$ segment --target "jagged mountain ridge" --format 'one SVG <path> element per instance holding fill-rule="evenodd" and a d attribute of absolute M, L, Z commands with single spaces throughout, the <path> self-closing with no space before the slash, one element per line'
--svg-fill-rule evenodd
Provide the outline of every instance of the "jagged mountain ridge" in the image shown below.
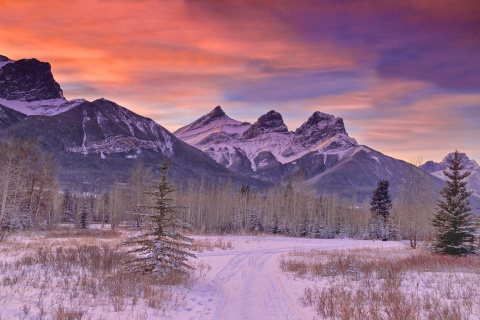
<path fill-rule="evenodd" d="M 27 115 L 54 115 L 68 110 L 86 101 L 82 99 L 68 101 L 64 98 L 62 90 L 60 86 L 55 80 L 51 71 L 51 65 L 47 62 L 41 62 L 36 59 L 23 59 L 16 61 L 11 60 L 4 56 L 0 56 L 0 104 Z"/>
<path fill-rule="evenodd" d="M 389 157 L 366 146 L 358 145 L 355 139 L 349 137 L 342 118 L 317 111 L 310 116 L 306 122 L 293 132 L 288 130 L 284 123 L 281 115 L 273 110 L 262 116 L 253 124 L 230 119 L 218 105 L 211 112 L 188 125 L 174 132 L 177 137 L 202 150 L 219 163 L 235 172 L 266 181 L 285 184 L 288 180 L 298 183 L 317 193 L 336 194 L 348 197 L 354 196 L 359 200 L 369 199 L 379 179 L 389 179 L 393 194 L 401 187 L 407 172 L 413 171 L 421 174 L 421 170 L 401 160 Z M 434 177 L 432 182 L 437 188 L 441 187 L 442 182 Z"/>
<path fill-rule="evenodd" d="M 173 132 L 177 137 L 190 144 L 202 150 L 219 163 L 233 171 L 243 174 L 253 174 L 262 170 L 294 161 L 311 152 L 326 154 L 336 153 L 339 157 L 348 149 L 357 145 L 356 141 L 348 136 L 343 124 L 343 119 L 319 112 L 315 112 L 304 124 L 294 132 L 288 131 L 281 115 L 273 110 L 262 116 L 253 124 L 242 122 L 229 118 L 221 108 L 219 105 L 208 114 L 188 125 Z"/>
<path fill-rule="evenodd" d="M 476 197 L 480 197 L 480 166 L 474 159 L 470 159 L 465 153 L 460 153 L 462 160 L 461 164 L 465 167 L 462 172 L 470 172 L 470 175 L 466 178 L 468 190 L 473 191 Z M 447 178 L 443 173 L 444 170 L 447 170 L 447 157 L 453 157 L 453 152 L 444 157 L 441 162 L 428 161 L 419 167 L 430 173 L 434 176 L 445 181 Z"/>
<path fill-rule="evenodd" d="M 357 195 L 358 199 L 370 198 L 378 179 L 389 179 L 393 190 L 399 186 L 404 171 L 410 168 L 405 162 L 388 157 L 364 146 L 359 146 L 354 139 L 348 136 L 342 119 L 319 112 L 314 113 L 303 125 L 294 132 L 288 131 L 280 114 L 273 110 L 262 116 L 253 124 L 232 120 L 219 106 L 203 117 L 176 132 L 200 145 L 209 156 L 179 139 L 150 119 L 138 115 L 108 100 L 100 99 L 90 102 L 81 99 L 68 101 L 61 97 L 45 100 L 51 94 L 61 94 L 53 79 L 48 86 L 36 81 L 15 80 L 17 88 L 12 86 L 0 96 L 1 123 L 0 138 L 12 132 L 37 138 L 47 150 L 54 151 L 60 164 L 60 176 L 63 184 L 78 189 L 79 184 L 87 185 L 90 190 L 102 185 L 109 185 L 115 179 L 126 179 L 134 163 L 139 160 L 153 167 L 162 161 L 165 154 L 174 164 L 172 170 L 178 181 L 185 181 L 189 178 L 206 179 L 211 181 L 226 180 L 264 187 L 273 183 L 300 182 L 317 193 L 335 193 L 347 196 Z M 12 69 L 24 71 L 4 73 L 22 78 L 47 77 L 41 73 L 51 73 L 50 67 L 17 68 L 17 62 L 1 57 L 0 72 Z M 28 99 L 21 98 L 16 92 L 26 92 Z M 30 64 L 43 64 L 37 60 L 29 59 Z"/>
<path fill-rule="evenodd" d="M 185 181 L 189 178 L 204 179 L 208 181 L 233 180 L 259 186 L 268 185 L 263 182 L 255 181 L 251 178 L 239 177 L 218 164 L 199 150 L 190 146 L 177 138 L 159 124 L 103 98 L 90 102 L 82 99 L 70 101 L 63 99 L 61 88 L 54 80 L 49 64 L 33 59 L 15 62 L 3 57 L 4 64 L 0 66 L 0 72 L 9 82 L 8 88 L 0 91 L 0 138 L 13 133 L 22 136 L 36 137 L 44 148 L 55 153 L 60 165 L 60 178 L 64 185 L 74 188 L 81 186 L 90 189 L 109 185 L 116 179 L 125 180 L 135 162 L 139 160 L 154 168 L 163 161 L 165 156 L 174 164 L 170 172 L 177 181 Z M 46 84 L 32 79 L 50 79 Z M 28 68 L 18 67 L 19 63 L 28 65 Z M 22 91 L 27 98 L 23 98 Z"/>

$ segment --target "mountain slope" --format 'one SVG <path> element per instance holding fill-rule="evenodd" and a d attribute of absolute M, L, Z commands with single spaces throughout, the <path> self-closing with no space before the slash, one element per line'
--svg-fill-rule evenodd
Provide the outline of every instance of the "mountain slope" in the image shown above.
<path fill-rule="evenodd" d="M 237 173 L 250 175 L 256 174 L 265 178 L 265 172 L 274 167 L 291 162 L 311 152 L 330 154 L 336 153 L 341 154 L 346 150 L 356 145 L 356 141 L 348 136 L 343 125 L 343 119 L 318 112 L 314 113 L 303 125 L 294 132 L 289 131 L 284 123 L 281 115 L 273 110 L 262 116 L 253 125 L 246 122 L 242 122 L 229 118 L 218 105 L 214 110 L 190 124 L 174 132 L 177 137 L 190 144 L 202 150 L 219 163 Z"/>
<path fill-rule="evenodd" d="M 55 153 L 60 165 L 60 178 L 63 186 L 75 189 L 81 188 L 91 190 L 108 186 L 116 179 L 124 180 L 129 176 L 132 166 L 139 160 L 156 170 L 158 164 L 164 161 L 165 156 L 174 164 L 168 173 L 178 182 L 184 183 L 189 179 L 204 179 L 209 182 L 232 180 L 238 183 L 245 182 L 261 188 L 269 184 L 246 177 L 239 177 L 214 161 L 202 152 L 178 139 L 167 130 L 152 120 L 144 117 L 103 98 L 90 102 L 83 100 L 66 101 L 63 97 L 61 88 L 54 79 L 49 64 L 41 62 L 35 59 L 12 61 L 2 56 L 0 60 L 0 82 L 9 83 L 0 90 L 0 138 L 13 134 L 37 138 L 45 149 Z"/>
<path fill-rule="evenodd" d="M 60 86 L 55 80 L 52 73 L 50 64 L 46 62 L 41 62 L 36 59 L 24 59 L 16 61 L 11 60 L 4 56 L 0 56 L 0 104 L 27 115 L 51 115 L 60 113 L 68 110 L 86 101 L 82 99 L 67 101 L 63 96 L 63 92 Z"/>
<path fill-rule="evenodd" d="M 365 146 L 358 145 L 355 139 L 349 137 L 342 118 L 316 111 L 294 132 L 289 131 L 284 123 L 281 114 L 271 111 L 261 117 L 253 124 L 230 119 L 220 107 L 216 107 L 208 114 L 188 125 L 174 132 L 177 137 L 202 150 L 218 163 L 235 172 L 266 181 L 286 184 L 289 180 L 295 183 L 300 183 L 317 193 L 334 194 L 349 197 L 355 196 L 358 200 L 369 199 L 379 179 L 389 179 L 393 194 L 399 189 L 407 172 L 416 172 L 421 175 L 421 170 L 403 161 L 392 158 Z M 432 176 L 432 184 L 437 188 L 441 188 L 442 182 Z"/>
<path fill-rule="evenodd" d="M 0 104 L 0 130 L 5 129 L 17 123 L 26 117 L 27 117 L 25 114 L 4 106 Z"/>
<path fill-rule="evenodd" d="M 471 174 L 466 178 L 468 190 L 472 191 L 476 197 L 480 197 L 480 165 L 474 160 L 469 158 L 465 153 L 461 153 L 462 157 L 462 164 L 465 168 L 461 172 L 470 172 Z M 447 169 L 447 158 L 454 155 L 451 153 L 440 162 L 428 161 L 419 167 L 440 179 L 445 180 L 448 178 L 442 172 Z"/>

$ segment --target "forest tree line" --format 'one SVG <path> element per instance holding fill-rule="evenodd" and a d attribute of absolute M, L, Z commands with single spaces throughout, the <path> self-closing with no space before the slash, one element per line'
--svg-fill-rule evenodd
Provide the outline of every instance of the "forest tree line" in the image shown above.
<path fill-rule="evenodd" d="M 174 203 L 182 207 L 180 218 L 190 224 L 194 232 L 221 234 L 225 233 L 238 234 L 262 233 L 315 238 L 352 238 L 367 239 L 372 237 L 372 219 L 369 200 L 361 204 L 335 196 L 316 195 L 300 184 L 277 187 L 262 191 L 255 190 L 246 185 L 239 186 L 230 181 L 221 185 L 211 185 L 205 181 L 191 180 L 172 194 Z M 151 169 L 144 166 L 139 162 L 134 166 L 127 181 L 115 182 L 109 189 L 95 193 L 81 193 L 70 190 L 61 190 L 56 177 L 58 168 L 52 155 L 44 152 L 34 140 L 12 138 L 0 143 L 0 230 L 4 233 L 11 230 L 36 227 L 45 227 L 66 223 L 85 228 L 92 223 L 100 223 L 115 228 L 121 224 L 136 228 L 144 226 L 143 216 L 147 214 L 152 200 L 146 193 L 156 181 Z M 404 183 L 395 197 L 388 223 L 388 237 L 392 239 L 408 239 L 412 242 L 430 238 L 432 234 L 430 219 L 435 209 L 436 192 L 425 177 L 413 169 L 405 175 Z"/>

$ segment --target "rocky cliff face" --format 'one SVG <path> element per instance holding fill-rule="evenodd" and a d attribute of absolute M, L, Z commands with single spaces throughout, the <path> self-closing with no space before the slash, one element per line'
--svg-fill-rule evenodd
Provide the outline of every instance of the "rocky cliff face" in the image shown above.
<path fill-rule="evenodd" d="M 273 110 L 262 116 L 254 124 L 243 133 L 242 138 L 244 140 L 250 139 L 254 139 L 260 136 L 270 133 L 278 133 L 282 134 L 289 135 L 290 133 L 287 128 L 283 121 L 281 114 Z"/>
<path fill-rule="evenodd" d="M 465 153 L 460 153 L 462 157 L 462 161 L 461 163 L 464 167 L 463 172 L 470 172 L 470 175 L 466 178 L 467 184 L 467 189 L 473 192 L 473 196 L 480 197 L 480 166 L 474 159 L 470 159 Z M 453 157 L 453 153 L 449 153 L 441 162 L 428 161 L 419 167 L 430 173 L 434 176 L 438 178 L 444 180 L 448 180 L 442 171 L 447 170 L 447 157 Z"/>
<path fill-rule="evenodd" d="M 27 115 L 52 115 L 64 112 L 86 101 L 84 99 L 68 101 L 63 97 L 63 93 L 61 87 L 55 80 L 52 73 L 50 64 L 46 62 L 41 62 L 36 59 L 24 59 L 16 61 L 12 61 L 4 56 L 0 56 L 0 104 Z"/>
<path fill-rule="evenodd" d="M 56 99 L 63 99 L 63 93 L 59 84 L 55 81 L 51 72 L 51 67 L 49 63 L 45 62 L 41 62 L 35 59 L 23 59 L 18 61 L 4 65 L 0 70 L 0 97 L 7 100 L 16 100 L 29 102 L 32 101 Z"/>
<path fill-rule="evenodd" d="M 176 131 L 175 135 L 186 142 L 202 150 L 219 163 L 233 171 L 243 174 L 255 174 L 266 179 L 265 173 L 260 174 L 260 170 L 265 170 L 294 161 L 309 153 L 324 154 L 330 154 L 329 159 L 335 159 L 340 160 L 343 154 L 349 149 L 357 145 L 356 141 L 348 136 L 343 123 L 343 119 L 319 112 L 315 112 L 303 125 L 294 132 L 289 131 L 283 120 L 281 114 L 273 110 L 262 116 L 253 124 L 237 121 L 228 117 L 220 107 L 216 107 L 213 111 L 190 124 Z"/>
<path fill-rule="evenodd" d="M 140 160 L 145 164 L 154 168 L 167 157 L 173 164 L 171 171 L 178 181 L 202 178 L 208 181 L 235 180 L 256 185 L 253 179 L 237 176 L 214 161 L 204 153 L 180 140 L 151 119 L 143 117 L 113 102 L 102 98 L 91 102 L 82 99 L 69 101 L 63 99 L 61 87 L 54 80 L 49 64 L 34 59 L 14 61 L 0 55 L 0 140 L 11 133 L 37 138 L 46 149 L 55 153 L 61 167 L 60 176 L 64 185 L 74 188 L 87 184 L 89 189 L 104 185 L 109 185 L 115 179 L 126 179 L 134 163 Z M 222 117 L 221 113 L 216 113 L 211 116 L 215 119 Z M 259 182 L 262 186 L 267 184 Z"/>
<path fill-rule="evenodd" d="M 379 179 L 389 179 L 393 194 L 401 187 L 403 177 L 412 171 L 421 174 L 419 169 L 403 161 L 392 158 L 365 146 L 358 145 L 355 139 L 349 137 L 342 118 L 320 112 L 313 113 L 306 122 L 293 132 L 288 130 L 281 115 L 273 110 L 262 116 L 253 124 L 230 119 L 220 107 L 216 107 L 214 110 L 188 125 L 174 132 L 177 137 L 207 153 L 210 157 L 226 168 L 237 173 L 265 181 L 286 184 L 289 180 L 295 183 L 302 183 L 303 187 L 317 193 L 332 194 L 349 197 L 354 197 L 358 200 L 370 199 Z M 443 185 L 441 181 L 432 176 L 432 182 L 438 189 Z"/>

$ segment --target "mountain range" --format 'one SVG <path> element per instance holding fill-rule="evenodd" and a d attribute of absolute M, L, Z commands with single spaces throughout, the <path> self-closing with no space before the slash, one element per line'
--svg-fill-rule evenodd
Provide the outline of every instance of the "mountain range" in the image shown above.
<path fill-rule="evenodd" d="M 462 157 L 462 161 L 461 163 L 464 167 L 461 173 L 470 172 L 470 175 L 466 178 L 467 184 L 467 189 L 472 192 L 475 196 L 480 197 L 480 166 L 475 160 L 471 159 L 464 153 L 459 153 Z M 447 169 L 447 160 L 449 157 L 453 157 L 453 153 L 449 153 L 441 162 L 428 161 L 419 167 L 430 173 L 439 179 L 446 180 L 446 176 L 442 172 Z"/>
<path fill-rule="evenodd" d="M 359 145 L 354 138 L 349 137 L 342 118 L 316 111 L 296 131 L 289 131 L 280 114 L 273 110 L 261 116 L 253 124 L 232 119 L 225 114 L 221 107 L 217 106 L 209 113 L 174 132 L 177 137 L 203 151 L 224 167 L 236 173 L 278 184 L 285 184 L 289 181 L 300 183 L 305 187 L 317 193 L 334 194 L 350 197 L 354 195 L 359 200 L 369 199 L 379 179 L 389 179 L 394 194 L 401 185 L 404 177 L 409 170 L 421 174 L 421 170 L 403 161 L 385 155 L 366 146 Z M 438 187 L 442 184 L 438 179 L 432 177 L 433 184 Z"/>
<path fill-rule="evenodd" d="M 4 137 L 10 134 L 33 137 L 39 140 L 44 149 L 55 153 L 60 166 L 60 181 L 64 187 L 92 190 L 108 186 L 115 180 L 124 180 L 128 177 L 131 167 L 139 160 L 155 169 L 157 164 L 162 163 L 165 155 L 173 164 L 170 174 L 178 181 L 185 181 L 189 179 L 205 179 L 209 181 L 233 180 L 267 187 L 268 183 L 236 175 L 214 161 L 202 152 L 178 139 L 163 127 L 152 120 L 139 115 L 111 101 L 100 99 L 91 102 L 81 99 L 68 101 L 64 98 L 60 86 L 53 78 L 50 64 L 33 59 L 23 59 L 16 62 L 0 55 L 0 136 Z"/>
<path fill-rule="evenodd" d="M 333 194 L 350 197 L 354 196 L 359 201 L 369 199 L 379 179 L 388 179 L 394 194 L 402 184 L 406 173 L 413 171 L 422 174 L 423 170 L 405 162 L 385 155 L 366 146 L 359 145 L 355 139 L 349 136 L 342 118 L 316 111 L 296 131 L 289 131 L 280 113 L 273 110 L 261 116 L 253 124 L 232 119 L 218 105 L 209 113 L 172 133 L 151 119 L 139 115 L 111 101 L 102 98 L 91 102 L 83 99 L 66 100 L 60 86 L 53 77 L 50 64 L 33 59 L 12 60 L 0 55 L 0 139 L 12 134 L 34 137 L 39 140 L 44 149 L 55 153 L 60 166 L 60 179 L 62 186 L 77 189 L 97 190 L 109 185 L 116 180 L 124 181 L 128 176 L 133 165 L 140 160 L 146 165 L 155 168 L 166 157 L 173 163 L 171 174 L 178 184 L 191 179 L 213 182 L 227 181 L 248 184 L 257 189 L 286 184 L 290 181 L 316 193 Z M 435 186 L 439 187 L 444 183 L 433 174 L 431 178 Z"/>

